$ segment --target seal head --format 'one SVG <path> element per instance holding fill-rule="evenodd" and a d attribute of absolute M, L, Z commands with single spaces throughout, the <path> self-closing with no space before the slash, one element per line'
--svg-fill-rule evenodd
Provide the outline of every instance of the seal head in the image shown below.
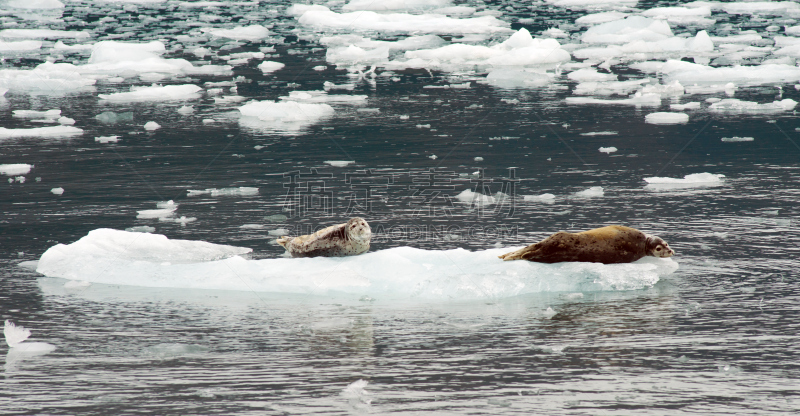
<path fill-rule="evenodd" d="M 657 257 L 664 258 L 672 257 L 675 253 L 664 240 L 659 237 L 647 234 L 645 234 L 646 238 L 646 251 L 647 255 Z"/>

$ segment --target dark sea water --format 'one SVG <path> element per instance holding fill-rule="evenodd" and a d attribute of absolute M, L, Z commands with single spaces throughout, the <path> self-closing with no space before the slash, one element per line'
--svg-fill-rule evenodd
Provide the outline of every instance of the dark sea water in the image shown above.
<path fill-rule="evenodd" d="M 0 315 L 33 331 L 30 340 L 55 345 L 49 354 L 19 354 L 3 345 L 0 354 L 7 354 L 0 375 L 0 414 L 388 414 L 734 414 L 739 415 L 796 414 L 800 406 L 800 263 L 800 139 L 795 111 L 727 114 L 695 109 L 685 125 L 646 125 L 645 114 L 669 110 L 669 98 L 659 107 L 566 104 L 576 83 L 562 76 L 545 87 L 501 88 L 481 81 L 486 72 L 458 73 L 414 69 L 360 78 L 326 63 L 326 48 L 314 40 L 320 37 L 285 13 L 288 2 L 189 9 L 172 2 L 143 4 L 67 2 L 62 23 L 26 19 L 3 10 L 3 27 L 92 31 L 87 43 L 110 39 L 143 42 L 159 39 L 167 43 L 166 57 L 200 61 L 175 39 L 183 33 L 174 22 L 187 19 L 204 22 L 201 26 L 272 25 L 273 37 L 226 47 L 228 39 L 206 39 L 195 44 L 217 51 L 250 52 L 274 45 L 271 59 L 287 66 L 266 76 L 257 69 L 258 59 L 234 67 L 233 74 L 162 80 L 163 85 L 235 81 L 238 96 L 271 101 L 292 91 L 322 90 L 324 82 L 356 84 L 349 94 L 369 96 L 362 105 L 334 104 L 335 115 L 291 134 L 240 121 L 238 104 L 218 104 L 208 92 L 195 100 L 110 104 L 97 96 L 151 83 L 132 76 L 119 83 L 99 81 L 93 91 L 41 94 L 10 90 L 0 102 L 0 126 L 7 128 L 37 128 L 34 122 L 12 117 L 13 109 L 60 109 L 85 132 L 72 138 L 0 138 L 0 164 L 25 163 L 35 166 L 22 182 L 0 176 Z M 150 226 L 167 237 L 253 248 L 252 259 L 275 258 L 284 254 L 268 231 L 282 228 L 297 236 L 357 215 L 367 218 L 373 230 L 372 252 L 405 245 L 428 250 L 463 248 L 471 250 L 527 245 L 560 230 L 576 232 L 610 224 L 624 224 L 664 238 L 676 252 L 677 271 L 644 290 L 589 292 L 543 292 L 508 298 L 430 300 L 156 288 L 121 285 L 64 286 L 69 280 L 42 276 L 32 264 L 52 245 L 73 243 L 94 229 Z M 543 3 L 466 3 L 493 11 L 513 29 L 528 28 L 534 35 L 587 14 Z M 734 98 L 763 103 L 788 98 L 800 101 L 795 82 L 738 87 Z M 4 54 L 1 69 L 31 69 L 53 55 L 58 61 L 85 63 L 89 53 L 64 56 L 46 49 L 34 54 Z M 768 25 L 797 25 L 781 15 L 744 16 L 713 12 L 719 23 L 764 33 Z M 682 187 L 648 187 L 644 177 L 676 177 L 705 172 L 725 175 L 721 183 Z M 137 213 L 169 199 L 180 205 L 172 222 L 137 218 Z M 190 196 L 189 190 L 235 188 L 259 188 L 256 194 Z M 457 199 L 464 190 L 508 197 L 483 206 Z M 133 112 L 132 120 L 109 124 L 94 118 L 104 111 Z M 524 195 L 555 194 L 553 203 L 526 201 Z M 718 93 L 695 95 L 680 102 L 729 97 Z M 586 198 L 575 193 L 600 186 L 604 195 Z M 120 135 L 118 143 L 98 143 L 94 137 Z M 621 80 L 642 75 L 620 65 Z M 640 10 L 678 2 L 640 2 Z M 471 88 L 423 88 L 467 82 Z M 195 113 L 182 116 L 176 109 L 192 104 Z M 141 128 L 149 120 L 162 126 L 153 132 Z M 722 142 L 733 136 L 755 138 L 748 142 Z M 675 34 L 699 29 L 672 25 Z M 619 150 L 608 155 L 597 150 L 611 145 Z M 325 161 L 354 161 L 342 168 Z M 612 135 L 580 135 L 593 132 L 617 132 Z"/>

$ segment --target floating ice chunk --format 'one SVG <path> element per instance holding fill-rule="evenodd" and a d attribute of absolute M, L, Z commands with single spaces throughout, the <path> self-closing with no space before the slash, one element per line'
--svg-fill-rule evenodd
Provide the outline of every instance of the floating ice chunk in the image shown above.
<path fill-rule="evenodd" d="M 568 104 L 592 104 L 615 105 L 655 106 L 661 106 L 661 95 L 653 93 L 645 94 L 638 92 L 627 99 L 601 99 L 586 97 L 568 97 L 565 99 Z"/>
<path fill-rule="evenodd" d="M 244 229 L 262 229 L 266 228 L 266 226 L 262 224 L 244 224 L 239 227 L 239 228 Z"/>
<path fill-rule="evenodd" d="M 173 216 L 175 211 L 177 210 L 177 205 L 176 207 L 158 208 L 160 209 L 143 210 L 137 211 L 137 219 L 146 219 L 165 218 Z"/>
<path fill-rule="evenodd" d="M 17 52 L 37 50 L 42 47 L 42 42 L 35 40 L 13 41 L 6 41 L 0 40 L 0 52 Z"/>
<path fill-rule="evenodd" d="M 177 208 L 178 204 L 175 203 L 174 200 L 170 200 L 166 201 L 161 201 L 156 203 L 156 207 L 164 209 L 165 208 Z"/>
<path fill-rule="evenodd" d="M 350 45 L 346 47 L 335 47 L 329 48 L 326 54 L 326 59 L 329 63 L 339 65 L 354 65 L 358 64 L 367 65 L 373 65 L 388 61 L 389 53 L 389 48 L 365 49 L 354 45 Z"/>
<path fill-rule="evenodd" d="M 268 231 L 268 234 L 274 236 L 285 236 L 291 233 L 290 232 L 290 231 L 284 228 L 279 228 L 272 230 Z"/>
<path fill-rule="evenodd" d="M 733 82 L 738 84 L 755 85 L 783 82 L 794 82 L 800 78 L 800 68 L 794 66 L 781 64 L 768 64 L 752 66 L 715 67 L 675 60 L 669 60 L 659 69 L 669 81 L 678 80 L 684 85 L 689 85 L 697 83 L 715 84 Z M 636 64 L 630 66 L 635 68 Z"/>
<path fill-rule="evenodd" d="M 192 84 L 186 84 L 182 85 L 174 85 L 162 86 L 156 85 L 148 87 L 131 87 L 131 91 L 127 92 L 107 94 L 101 94 L 97 95 L 102 99 L 117 102 L 157 101 L 184 100 L 200 98 L 199 92 L 202 88 Z"/>
<path fill-rule="evenodd" d="M 113 41 L 102 41 L 92 45 L 92 53 L 88 62 L 91 64 L 108 63 L 112 63 L 150 59 L 150 58 L 157 57 L 166 52 L 166 48 L 163 42 L 153 41 L 145 43 L 136 43 Z"/>
<path fill-rule="evenodd" d="M 46 94 L 60 94 L 71 91 L 83 90 L 91 87 L 97 80 L 84 76 L 79 73 L 74 65 L 65 63 L 55 63 L 45 62 L 30 70 L 20 69 L 0 69 L 0 87 L 10 90 Z"/>
<path fill-rule="evenodd" d="M 344 398 L 348 401 L 349 405 L 358 413 L 370 413 L 371 408 L 370 405 L 372 399 L 369 398 L 370 393 L 364 389 L 368 383 L 368 382 L 362 379 L 360 379 L 348 385 L 340 394 Z"/>
<path fill-rule="evenodd" d="M 361 11 L 346 13 L 336 13 L 327 8 L 313 8 L 305 11 L 298 19 L 299 24 L 322 28 L 340 29 L 349 31 L 360 30 L 371 30 L 380 32 L 411 33 L 465 34 L 472 33 L 493 33 L 510 31 L 508 24 L 492 16 L 484 16 L 471 18 L 459 19 L 438 15 L 416 15 L 401 13 L 380 14 L 370 11 Z"/>
<path fill-rule="evenodd" d="M 27 175 L 34 166 L 29 164 L 0 164 L 0 173 L 8 176 Z"/>
<path fill-rule="evenodd" d="M 750 142 L 754 141 L 754 137 L 743 137 L 733 136 L 735 137 L 725 138 L 721 138 L 722 143 L 723 142 Z"/>
<path fill-rule="evenodd" d="M 355 163 L 355 161 L 337 161 L 332 160 L 328 161 L 324 161 L 324 163 L 328 164 L 335 167 L 345 167 L 351 164 Z"/>
<path fill-rule="evenodd" d="M 598 132 L 590 132 L 582 133 L 579 135 L 586 136 L 603 136 L 616 135 L 619 133 L 615 131 L 600 131 Z"/>
<path fill-rule="evenodd" d="M 546 193 L 539 195 L 524 195 L 522 200 L 529 202 L 535 202 L 554 203 L 555 199 L 555 195 L 550 193 Z"/>
<path fill-rule="evenodd" d="M 693 109 L 698 109 L 702 106 L 700 102 L 688 102 L 690 103 L 678 104 L 670 104 L 670 109 L 676 111 L 681 111 Z"/>
<path fill-rule="evenodd" d="M 75 120 L 71 118 L 62 116 L 57 119 L 57 122 L 62 125 L 73 125 L 75 124 Z"/>
<path fill-rule="evenodd" d="M 367 10 L 374 11 L 406 10 L 411 9 L 415 10 L 424 9 L 436 8 L 448 6 L 452 4 L 452 0 L 351 0 L 342 7 L 342 10 L 349 11 Z"/>
<path fill-rule="evenodd" d="M 494 196 L 481 194 L 468 189 L 463 191 L 456 196 L 456 199 L 461 202 L 466 203 L 477 206 L 481 206 L 495 204 L 499 200 Z"/>
<path fill-rule="evenodd" d="M 184 106 L 186 105 L 182 106 L 176 111 L 180 114 L 185 115 L 189 115 L 194 113 L 194 109 L 193 106 Z"/>
<path fill-rule="evenodd" d="M 609 154 L 615 152 L 616 152 L 619 150 L 615 147 L 600 147 L 599 150 L 601 152 Z"/>
<path fill-rule="evenodd" d="M 178 218 L 166 217 L 158 217 L 159 222 L 172 222 L 181 224 L 181 226 L 184 226 L 189 223 L 192 222 L 196 221 L 198 219 L 195 217 L 190 217 L 182 216 Z"/>
<path fill-rule="evenodd" d="M 59 244 L 47 250 L 40 258 L 37 271 L 47 276 L 100 283 L 120 285 L 315 294 L 349 293 L 355 295 L 444 300 L 487 299 L 545 292 L 585 292 L 609 290 L 633 290 L 651 287 L 662 277 L 673 273 L 679 267 L 673 260 L 650 257 L 628 264 L 610 264 L 570 262 L 546 264 L 523 261 L 504 262 L 496 256 L 520 248 L 502 248 L 472 252 L 463 249 L 447 250 L 424 250 L 407 247 L 399 247 L 350 257 L 288 258 L 246 260 L 238 255 L 248 253 L 251 249 L 212 244 L 198 241 L 170 240 L 162 235 L 99 229 L 69 245 Z"/>
<path fill-rule="evenodd" d="M 0 139 L 9 138 L 38 137 L 69 137 L 83 134 L 83 130 L 79 128 L 70 126 L 50 126 L 48 127 L 43 127 L 24 129 L 9 129 L 0 127 Z"/>
<path fill-rule="evenodd" d="M 573 10 L 600 10 L 607 9 L 630 8 L 635 8 L 638 2 L 637 0 L 545 0 L 547 3 Z"/>
<path fill-rule="evenodd" d="M 202 28 L 201 31 L 208 33 L 215 37 L 219 37 L 238 40 L 242 40 L 255 41 L 269 37 L 272 33 L 266 27 L 259 25 L 252 25 L 244 27 L 238 27 L 231 29 L 207 28 Z"/>
<path fill-rule="evenodd" d="M 7 345 L 11 348 L 15 347 L 29 338 L 31 334 L 30 330 L 26 329 L 21 326 L 17 326 L 9 320 L 5 320 L 4 334 Z"/>
<path fill-rule="evenodd" d="M 678 124 L 683 124 L 687 123 L 689 119 L 688 115 L 684 113 L 662 112 L 657 112 L 645 115 L 645 122 L 651 124 L 659 124 L 663 125 Z"/>
<path fill-rule="evenodd" d="M 603 81 L 617 81 L 617 75 L 611 74 L 599 73 L 596 69 L 590 68 L 582 68 L 568 74 L 567 77 L 572 80 L 580 82 L 585 82 L 592 81 L 596 82 Z"/>
<path fill-rule="evenodd" d="M 657 7 L 641 12 L 642 16 L 659 19 L 665 19 L 671 23 L 683 25 L 713 25 L 717 20 L 708 18 L 711 14 L 711 9 L 708 7 Z"/>
<path fill-rule="evenodd" d="M 572 93 L 576 95 L 626 95 L 634 92 L 642 87 L 642 84 L 649 82 L 651 79 L 641 79 L 637 80 L 617 81 L 595 82 L 597 81 L 580 82 Z"/>
<path fill-rule="evenodd" d="M 709 110 L 714 112 L 735 113 L 772 113 L 790 111 L 796 107 L 797 102 L 791 99 L 784 99 L 779 101 L 775 101 L 771 103 L 760 103 L 735 99 L 723 99 L 710 105 Z"/>
<path fill-rule="evenodd" d="M 148 121 L 150 122 L 145 123 L 143 127 L 145 130 L 149 131 L 153 131 L 161 128 L 161 125 L 156 122 L 152 121 Z"/>
<path fill-rule="evenodd" d="M 0 38 L 13 39 L 62 39 L 66 38 L 83 39 L 90 37 L 90 33 L 81 31 L 68 31 L 48 29 L 5 29 L 0 31 Z"/>
<path fill-rule="evenodd" d="M 696 84 L 684 87 L 687 94 L 712 94 L 720 92 L 724 92 L 726 95 L 733 96 L 738 88 L 734 83 L 729 82 L 725 84 L 698 85 Z"/>
<path fill-rule="evenodd" d="M 220 189 L 214 188 L 202 190 L 188 190 L 187 196 L 209 195 L 213 197 L 222 196 L 249 196 L 258 195 L 259 192 L 259 188 L 251 187 L 232 187 L 230 188 L 222 188 Z"/>
<path fill-rule="evenodd" d="M 61 111 L 60 109 L 52 109 L 44 111 L 28 110 L 14 110 L 12 113 L 15 118 L 42 119 L 56 119 L 60 117 Z"/>
<path fill-rule="evenodd" d="M 645 188 L 657 190 L 663 190 L 678 189 L 696 187 L 701 187 L 718 186 L 723 183 L 722 179 L 726 175 L 718 174 L 711 174 L 712 173 L 701 173 L 685 175 L 684 178 L 654 177 L 648 177 L 643 179 L 649 184 Z"/>
<path fill-rule="evenodd" d="M 284 64 L 279 62 L 271 61 L 265 61 L 257 66 L 264 74 L 271 73 L 279 70 L 286 66 Z"/>
<path fill-rule="evenodd" d="M 328 118 L 334 115 L 334 108 L 324 103 L 302 103 L 294 101 L 286 101 L 276 102 L 267 100 L 265 101 L 252 101 L 238 108 L 242 115 L 240 123 L 258 129 L 265 129 L 288 133 L 292 133 L 303 129 L 315 123 Z"/>
<path fill-rule="evenodd" d="M 643 94 L 652 93 L 674 96 L 679 95 L 683 95 L 685 90 L 683 86 L 677 80 L 665 85 L 661 84 L 654 84 L 644 85 L 641 90 Z"/>
<path fill-rule="evenodd" d="M 780 15 L 786 12 L 796 12 L 800 11 L 800 4 L 790 1 L 765 1 L 743 2 L 703 2 L 699 1 L 687 4 L 687 6 L 692 7 L 696 5 L 702 6 L 707 5 L 713 9 L 720 9 L 729 14 L 771 14 Z"/>
<path fill-rule="evenodd" d="M 577 192 L 572 195 L 575 197 L 581 198 L 585 198 L 604 197 L 604 191 L 602 187 L 598 186 L 594 186 L 582 191 Z"/>
<path fill-rule="evenodd" d="M 548 85 L 553 82 L 554 78 L 552 74 L 538 72 L 521 69 L 501 68 L 492 70 L 487 74 L 486 81 L 488 84 L 503 88 L 530 87 L 540 87 Z"/>
<path fill-rule="evenodd" d="M 61 187 L 56 187 L 58 188 L 52 188 L 51 191 L 54 195 L 61 195 L 63 194 L 65 190 Z"/>
<path fill-rule="evenodd" d="M 588 14 L 577 19 L 575 21 L 576 24 L 589 26 L 624 19 L 627 15 L 626 13 L 614 11 L 608 12 L 603 12 Z"/>
<path fill-rule="evenodd" d="M 667 22 L 660 20 L 655 20 L 641 16 L 629 16 L 627 18 L 597 25 L 589 28 L 582 34 L 581 39 L 584 43 L 606 43 L 619 44 L 640 41 L 651 42 L 664 40 L 674 36 Z"/>

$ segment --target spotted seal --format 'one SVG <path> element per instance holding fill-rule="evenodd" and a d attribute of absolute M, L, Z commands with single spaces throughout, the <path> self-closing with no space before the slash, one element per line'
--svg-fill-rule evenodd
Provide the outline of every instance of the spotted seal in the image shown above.
<path fill-rule="evenodd" d="M 606 264 L 632 262 L 646 256 L 665 257 L 670 257 L 675 253 L 664 240 L 658 237 L 646 234 L 634 228 L 616 225 L 612 225 L 577 233 L 558 232 L 539 242 L 516 251 L 499 256 L 502 260 L 526 260 L 544 263 L 552 263 L 573 261 L 584 262 L 598 262 Z"/>
<path fill-rule="evenodd" d="M 276 241 L 294 257 L 334 257 L 349 256 L 361 254 L 369 250 L 371 235 L 371 229 L 367 221 L 359 217 L 355 217 L 344 223 L 327 227 L 312 234 L 295 237 L 284 236 Z"/>

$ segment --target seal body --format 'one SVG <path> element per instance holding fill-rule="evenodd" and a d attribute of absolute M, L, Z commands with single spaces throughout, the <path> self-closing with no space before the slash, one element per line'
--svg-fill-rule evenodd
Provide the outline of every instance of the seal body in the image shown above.
<path fill-rule="evenodd" d="M 356 217 L 344 223 L 331 226 L 318 231 L 312 234 L 295 237 L 282 237 L 276 241 L 282 246 L 294 257 L 336 257 L 356 255 L 361 254 L 369 250 L 371 235 L 371 228 L 364 218 Z"/>
<path fill-rule="evenodd" d="M 634 228 L 617 225 L 613 225 L 577 233 L 558 232 L 539 242 L 528 246 L 522 249 L 499 256 L 502 260 L 526 260 L 544 263 L 570 262 L 597 262 L 607 264 L 633 262 L 646 256 L 665 257 L 670 257 L 675 253 L 665 241 L 658 237 L 646 234 Z"/>

